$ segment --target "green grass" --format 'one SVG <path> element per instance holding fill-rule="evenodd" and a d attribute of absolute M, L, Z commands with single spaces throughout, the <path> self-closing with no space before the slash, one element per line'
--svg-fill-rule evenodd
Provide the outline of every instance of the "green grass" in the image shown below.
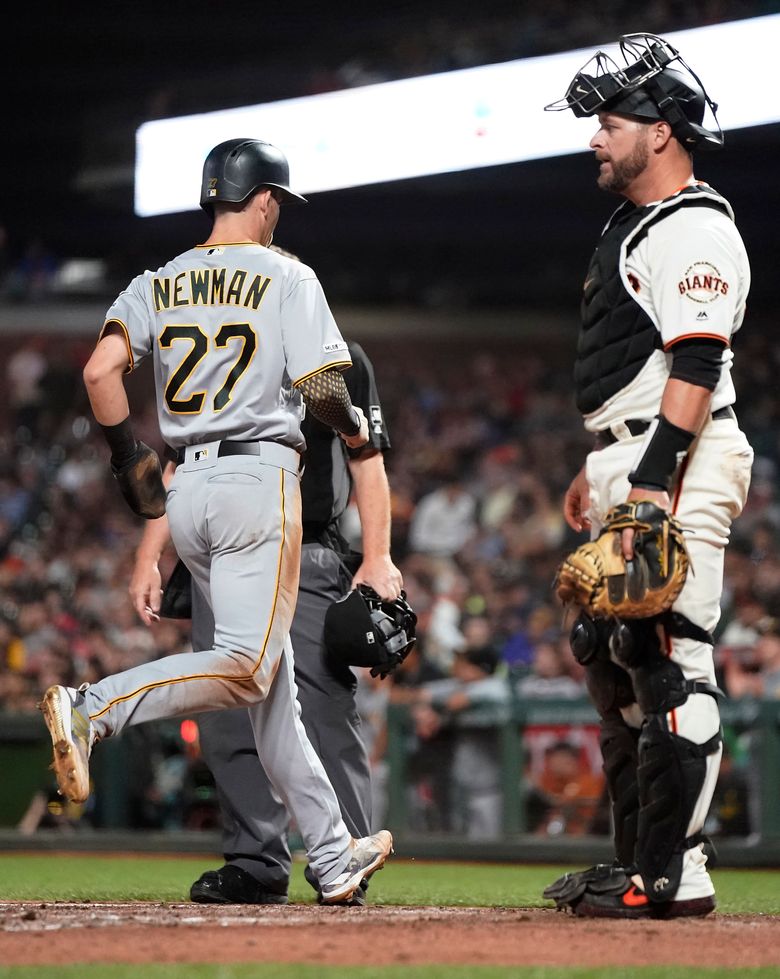
<path fill-rule="evenodd" d="M 188 900 L 189 886 L 204 870 L 221 865 L 219 857 L 151 857 L 139 855 L 23 854 L 0 854 L 0 900 L 71 901 L 157 901 L 178 902 Z M 545 886 L 568 868 L 557 866 L 496 864 L 442 863 L 394 859 L 373 880 L 370 895 L 374 904 L 469 906 L 547 907 L 551 906 L 540 895 Z M 780 872 L 769 870 L 713 870 L 720 912 L 780 915 Z M 312 901 L 313 893 L 303 877 L 303 863 L 295 863 L 290 891 L 291 901 Z"/>
<path fill-rule="evenodd" d="M 345 979 L 476 979 L 690 979 L 694 976 L 698 979 L 776 979 L 779 971 L 774 967 L 736 969 L 673 967 L 589 968 L 457 966 L 453 965 L 416 966 L 353 967 L 267 963 L 221 965 L 174 964 L 156 965 L 114 965 L 38 967 L 24 966 L 0 968 L 0 979 L 125 979 L 138 979 L 140 968 L 144 979 Z"/>

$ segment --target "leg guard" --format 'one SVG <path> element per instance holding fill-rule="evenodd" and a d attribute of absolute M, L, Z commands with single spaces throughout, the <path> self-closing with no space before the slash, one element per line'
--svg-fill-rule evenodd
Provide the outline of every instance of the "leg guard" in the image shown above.
<path fill-rule="evenodd" d="M 578 617 L 571 630 L 570 643 L 575 658 L 584 666 L 589 694 L 601 717 L 600 744 L 604 770 L 610 797 L 617 864 L 627 868 L 633 863 L 639 802 L 636 774 L 638 732 L 627 726 L 620 713 L 620 708 L 629 706 L 636 700 L 630 675 L 611 659 L 610 646 L 614 625 L 612 621 L 591 619 L 584 611 Z"/>
<path fill-rule="evenodd" d="M 684 706 L 691 695 L 719 696 L 721 692 L 709 683 L 685 679 L 679 666 L 659 653 L 647 655 L 644 665 L 631 671 L 638 701 L 646 718 L 639 741 L 638 754 L 639 809 L 636 862 L 649 899 L 655 903 L 673 900 L 681 883 L 684 853 L 702 842 L 700 833 L 709 802 L 702 796 L 714 790 L 714 779 L 708 769 L 707 757 L 720 752 L 721 730 L 700 744 L 678 734 L 675 729 L 675 709 Z"/>
<path fill-rule="evenodd" d="M 634 864 L 639 810 L 639 795 L 637 771 L 638 758 L 637 747 L 640 732 L 627 726 L 617 710 L 602 717 L 601 723 L 600 740 L 604 771 L 610 796 L 616 860 L 623 867 L 629 867 Z"/>

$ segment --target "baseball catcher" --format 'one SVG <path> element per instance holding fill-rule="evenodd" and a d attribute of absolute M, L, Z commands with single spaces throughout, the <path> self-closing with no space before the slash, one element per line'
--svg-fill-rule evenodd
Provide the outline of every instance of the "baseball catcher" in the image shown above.
<path fill-rule="evenodd" d="M 600 716 L 600 750 L 612 808 L 615 861 L 557 879 L 544 895 L 579 915 L 611 918 L 704 916 L 716 908 L 702 831 L 717 779 L 722 748 L 712 635 L 720 614 L 724 556 L 732 522 L 745 504 L 753 453 L 737 422 L 731 376 L 732 338 L 743 322 L 750 275 L 748 259 L 728 201 L 693 174 L 693 152 L 718 149 L 724 143 L 714 105 L 696 74 L 667 40 L 647 33 L 621 37 L 615 55 L 599 50 L 572 79 L 563 97 L 545 108 L 597 119 L 591 145 L 599 168 L 597 186 L 624 199 L 605 225 L 585 276 L 574 378 L 576 403 L 594 446 L 566 493 L 564 515 L 574 531 L 590 530 L 592 539 L 564 560 L 556 577 L 557 596 L 580 611 L 569 636 L 573 654 L 584 668 L 588 690 Z"/>

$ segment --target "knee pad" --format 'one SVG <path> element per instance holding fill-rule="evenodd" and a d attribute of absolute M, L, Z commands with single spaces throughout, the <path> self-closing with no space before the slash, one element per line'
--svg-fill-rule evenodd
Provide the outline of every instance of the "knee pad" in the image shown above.
<path fill-rule="evenodd" d="M 575 621 L 570 632 L 569 641 L 572 652 L 575 658 L 580 665 L 586 666 L 609 648 L 609 639 L 613 625 L 611 621 L 602 619 L 594 619 L 582 610 Z"/>
<path fill-rule="evenodd" d="M 585 669 L 586 683 L 590 697 L 602 717 L 619 708 L 633 703 L 635 699 L 628 673 L 610 659 L 610 638 L 614 625 L 612 621 L 592 618 L 582 611 L 571 629 L 569 640 L 574 657 Z"/>
<path fill-rule="evenodd" d="M 622 707 L 626 707 L 635 702 L 636 698 L 633 689 L 631 679 L 627 672 L 607 658 L 599 658 L 589 663 L 585 668 L 585 678 L 588 692 L 598 712 L 602 718 L 611 712 Z"/>
<path fill-rule="evenodd" d="M 624 867 L 632 866 L 635 858 L 639 805 L 639 797 L 637 771 L 639 731 L 626 725 L 619 713 L 613 712 L 601 719 L 600 745 L 612 810 L 613 833 L 617 860 Z"/>
<path fill-rule="evenodd" d="M 680 886 L 684 852 L 703 840 L 700 836 L 686 837 L 687 829 L 705 783 L 708 756 L 719 751 L 721 740 L 720 732 L 701 746 L 667 730 L 664 716 L 650 715 L 642 729 L 638 747 L 638 771 L 639 807 L 636 855 L 636 863 L 651 902 L 664 902 L 672 899 Z"/>
<path fill-rule="evenodd" d="M 660 651 L 655 655 L 646 655 L 641 664 L 631 669 L 630 673 L 637 701 L 644 715 L 663 714 L 683 705 L 691 694 L 707 694 L 714 697 L 725 696 L 720 689 L 709 682 L 698 680 L 687 680 L 678 664 L 661 655 Z"/>

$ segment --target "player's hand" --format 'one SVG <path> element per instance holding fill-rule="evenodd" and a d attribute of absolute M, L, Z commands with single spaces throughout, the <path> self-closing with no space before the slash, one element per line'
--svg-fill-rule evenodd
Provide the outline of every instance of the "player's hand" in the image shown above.
<path fill-rule="evenodd" d="M 630 492 L 627 498 L 628 502 L 636 500 L 646 499 L 650 500 L 662 509 L 668 511 L 670 508 L 670 499 L 668 493 L 662 490 L 653 490 L 634 487 Z M 623 555 L 626 560 L 631 560 L 634 555 L 633 547 L 634 535 L 635 533 L 633 529 L 623 530 L 621 537 L 621 544 Z"/>
<path fill-rule="evenodd" d="M 357 416 L 360 426 L 359 431 L 352 436 L 348 436 L 343 433 L 339 433 L 346 445 L 351 449 L 357 449 L 368 443 L 369 437 L 368 420 L 360 407 L 352 405 Z"/>
<path fill-rule="evenodd" d="M 591 524 L 588 514 L 590 507 L 589 490 L 585 467 L 583 466 L 571 483 L 565 494 L 563 510 L 567 524 L 575 531 L 590 530 Z"/>
<path fill-rule="evenodd" d="M 159 613 L 162 594 L 161 575 L 156 561 L 140 555 L 136 559 L 129 588 L 129 593 L 135 609 L 142 621 L 148 626 L 160 620 Z"/>
<path fill-rule="evenodd" d="M 364 558 L 352 581 L 352 589 L 356 588 L 360 584 L 364 584 L 370 587 L 383 599 L 392 601 L 400 597 L 403 586 L 403 580 L 401 572 L 393 563 L 388 554 L 382 557 L 370 559 Z"/>

